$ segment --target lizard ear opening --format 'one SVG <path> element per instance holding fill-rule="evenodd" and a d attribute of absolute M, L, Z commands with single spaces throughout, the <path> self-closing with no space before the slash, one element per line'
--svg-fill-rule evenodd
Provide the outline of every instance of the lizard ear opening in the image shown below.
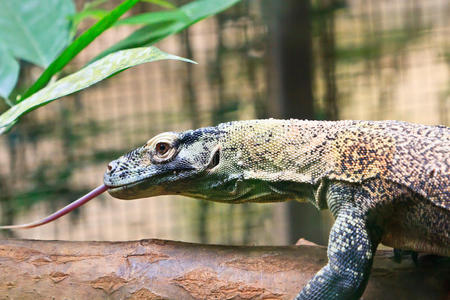
<path fill-rule="evenodd" d="M 216 167 L 220 162 L 220 147 L 218 147 L 214 153 L 211 159 L 207 169 L 210 170 Z"/>

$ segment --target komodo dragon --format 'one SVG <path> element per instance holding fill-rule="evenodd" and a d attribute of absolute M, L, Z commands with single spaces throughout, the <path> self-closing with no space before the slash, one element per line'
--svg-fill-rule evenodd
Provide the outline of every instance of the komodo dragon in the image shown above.
<path fill-rule="evenodd" d="M 365 289 L 376 249 L 380 242 L 393 248 L 450 256 L 450 129 L 444 126 L 428 126 L 396 121 L 340 121 L 336 122 L 269 119 L 231 122 L 195 130 L 162 133 L 149 140 L 146 144 L 111 162 L 104 176 L 104 184 L 72 206 L 78 206 L 106 190 L 113 196 L 122 199 L 131 199 L 170 194 L 178 194 L 201 199 L 231 203 L 256 202 L 273 202 L 289 200 L 309 201 L 319 209 L 330 209 L 336 220 L 330 232 L 328 250 L 328 264 L 321 269 L 300 292 L 295 299 L 358 299 Z M 74 209 L 67 207 L 47 218 L 30 224 L 11 226 L 16 228 L 33 227 L 50 221 Z"/>

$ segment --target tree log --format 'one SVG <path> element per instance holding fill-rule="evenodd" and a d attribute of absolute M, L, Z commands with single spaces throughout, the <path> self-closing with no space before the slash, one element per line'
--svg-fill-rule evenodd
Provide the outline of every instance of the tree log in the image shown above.
<path fill-rule="evenodd" d="M 311 245 L 274 247 L 224 246 L 195 244 L 180 242 L 157 240 L 147 240 L 124 242 L 80 242 L 0 239 L 0 299 L 172 299 L 292 299 L 307 282 L 327 261 L 325 248 Z M 411 259 L 405 259 L 399 264 L 391 261 L 392 252 L 379 251 L 376 257 L 371 277 L 363 299 L 446 299 L 449 295 L 449 276 L 450 264 L 448 259 L 424 257 L 419 260 L 419 265 L 415 266 Z"/>

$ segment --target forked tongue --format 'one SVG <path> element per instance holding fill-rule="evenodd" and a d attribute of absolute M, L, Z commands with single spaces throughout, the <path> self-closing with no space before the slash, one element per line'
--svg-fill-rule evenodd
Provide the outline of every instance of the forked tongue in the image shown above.
<path fill-rule="evenodd" d="M 0 229 L 24 229 L 36 227 L 40 226 L 53 221 L 61 217 L 75 209 L 81 206 L 92 199 L 106 191 L 109 188 L 103 184 L 87 194 L 76 200 L 72 202 L 63 208 L 44 218 L 40 220 L 26 224 L 0 226 Z"/>

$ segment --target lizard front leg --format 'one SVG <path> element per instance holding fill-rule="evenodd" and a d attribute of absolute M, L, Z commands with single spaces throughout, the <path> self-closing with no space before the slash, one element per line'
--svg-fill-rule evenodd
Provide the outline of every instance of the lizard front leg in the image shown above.
<path fill-rule="evenodd" d="M 319 271 L 310 281 L 298 295 L 295 299 L 358 299 L 362 294 L 366 285 L 369 276 L 374 254 L 378 243 L 370 234 L 367 226 L 366 215 L 350 201 L 342 201 L 342 199 L 337 203 L 330 203 L 330 197 L 328 203 L 330 208 L 331 206 L 336 219 L 330 233 L 328 249 L 327 253 L 328 257 L 328 264 Z M 343 196 L 342 191 L 337 196 Z"/>

